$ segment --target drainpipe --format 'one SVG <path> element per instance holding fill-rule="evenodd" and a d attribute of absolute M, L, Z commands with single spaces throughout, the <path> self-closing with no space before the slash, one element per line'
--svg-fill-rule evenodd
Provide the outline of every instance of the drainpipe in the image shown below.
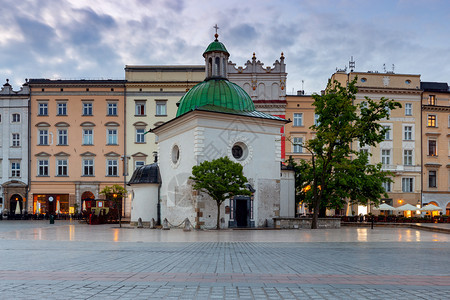
<path fill-rule="evenodd" d="M 161 182 L 160 182 L 158 186 L 158 191 L 157 208 L 157 225 L 160 226 L 161 224 L 161 202 L 160 198 Z M 153 152 L 154 158 L 154 163 L 157 163 L 158 157 L 157 152 L 155 151 Z M 159 170 L 158 173 L 158 175 L 160 178 L 159 174 Z"/>
<path fill-rule="evenodd" d="M 420 177 L 419 177 L 421 182 L 420 195 L 420 204 L 422 208 L 423 202 L 423 157 L 423 132 L 423 119 L 422 104 L 423 92 L 422 90 L 420 101 L 420 136 L 421 142 L 420 146 L 421 150 L 421 156 L 420 173 Z"/>
<path fill-rule="evenodd" d="M 29 205 L 28 201 L 29 201 L 28 197 L 31 189 L 31 97 L 32 91 L 31 93 L 31 88 L 29 85 L 29 96 L 27 108 L 28 108 L 28 148 L 27 146 L 28 151 L 28 155 L 27 178 L 28 182 L 27 183 L 26 195 L 25 196 L 27 205 Z"/>
<path fill-rule="evenodd" d="M 126 190 L 126 179 L 128 172 L 127 150 L 126 147 L 126 99 L 126 83 L 125 81 L 123 85 L 124 89 L 123 93 L 124 97 L 124 104 L 123 102 L 124 107 L 123 112 L 124 110 L 124 124 L 123 128 L 124 132 L 123 148 L 124 154 L 124 162 L 123 166 L 124 168 L 123 172 L 124 176 L 124 187 Z M 123 199 L 123 213 L 125 217 L 126 200 L 124 199 Z"/>

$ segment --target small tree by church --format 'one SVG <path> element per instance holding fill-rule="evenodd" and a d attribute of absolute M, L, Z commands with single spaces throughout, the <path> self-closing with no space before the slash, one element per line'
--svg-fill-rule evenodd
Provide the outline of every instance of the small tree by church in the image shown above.
<path fill-rule="evenodd" d="M 209 195 L 217 204 L 217 223 L 216 228 L 220 230 L 220 205 L 227 199 L 239 195 L 251 195 L 251 192 L 245 188 L 245 183 L 247 183 L 247 179 L 243 174 L 243 167 L 238 163 L 233 162 L 227 157 L 222 157 L 211 161 L 204 161 L 199 165 L 192 168 L 192 176 L 190 177 L 194 182 L 193 188 L 198 191 L 202 191 Z"/>

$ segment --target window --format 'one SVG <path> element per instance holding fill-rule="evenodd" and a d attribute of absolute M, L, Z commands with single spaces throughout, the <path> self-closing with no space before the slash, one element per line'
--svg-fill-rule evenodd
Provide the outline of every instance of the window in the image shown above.
<path fill-rule="evenodd" d="M 303 126 L 303 113 L 294 113 L 294 122 L 293 126 Z"/>
<path fill-rule="evenodd" d="M 404 140 L 412 140 L 412 126 L 405 126 L 404 129 Z"/>
<path fill-rule="evenodd" d="M 93 114 L 93 104 L 91 103 L 83 103 L 83 115 L 86 116 L 92 116 Z"/>
<path fill-rule="evenodd" d="M 293 140 L 293 152 L 296 153 L 303 153 L 303 148 L 302 146 L 303 142 L 303 138 L 301 137 L 294 137 Z"/>
<path fill-rule="evenodd" d="M 428 155 L 431 156 L 437 156 L 437 145 L 436 140 L 429 140 L 428 143 Z"/>
<path fill-rule="evenodd" d="M 57 160 L 57 176 L 68 176 L 68 161 L 65 159 L 61 159 Z"/>
<path fill-rule="evenodd" d="M 390 165 L 390 156 L 391 151 L 388 149 L 383 149 L 381 155 L 381 159 L 382 165 Z"/>
<path fill-rule="evenodd" d="M 319 126 L 320 124 L 319 119 L 319 115 L 318 114 L 314 114 L 314 124 L 315 126 Z"/>
<path fill-rule="evenodd" d="M 428 121 L 427 126 L 430 127 L 436 127 L 436 115 L 428 115 Z"/>
<path fill-rule="evenodd" d="M 66 116 L 67 114 L 67 103 L 58 103 L 57 106 L 57 115 L 62 116 Z"/>
<path fill-rule="evenodd" d="M 108 116 L 117 116 L 117 103 L 108 103 L 107 112 L 108 110 Z"/>
<path fill-rule="evenodd" d="M 166 116 L 167 114 L 166 101 L 157 101 L 156 104 L 156 115 L 159 116 Z"/>
<path fill-rule="evenodd" d="M 436 105 L 436 96 L 434 95 L 429 95 L 428 100 L 428 105 Z"/>
<path fill-rule="evenodd" d="M 12 121 L 13 123 L 17 123 L 20 122 L 20 114 L 16 113 L 12 114 Z"/>
<path fill-rule="evenodd" d="M 110 145 L 116 145 L 118 144 L 117 137 L 117 129 L 108 129 L 107 132 L 107 144 Z"/>
<path fill-rule="evenodd" d="M 429 186 L 430 188 L 434 188 L 437 187 L 437 172 L 433 170 L 431 170 L 430 169 L 428 178 Z"/>
<path fill-rule="evenodd" d="M 18 133 L 13 133 L 12 136 L 12 147 L 20 147 L 20 134 Z"/>
<path fill-rule="evenodd" d="M 20 177 L 20 162 L 11 162 L 11 177 Z"/>
<path fill-rule="evenodd" d="M 43 116 L 47 116 L 48 114 L 48 103 L 39 103 L 38 108 L 39 108 L 38 113 L 38 115 Z"/>
<path fill-rule="evenodd" d="M 136 101 L 135 104 L 135 115 L 138 116 L 144 116 L 145 114 L 145 101 Z"/>
<path fill-rule="evenodd" d="M 38 176 L 48 176 L 48 171 L 49 163 L 47 159 L 43 159 L 45 160 L 38 160 Z"/>
<path fill-rule="evenodd" d="M 83 129 L 83 145 L 93 145 L 93 129 Z"/>
<path fill-rule="evenodd" d="M 39 130 L 39 145 L 48 145 L 48 130 L 44 129 L 43 130 Z"/>
<path fill-rule="evenodd" d="M 107 176 L 118 176 L 118 161 L 116 160 L 107 160 Z"/>
<path fill-rule="evenodd" d="M 404 150 L 403 163 L 404 165 L 408 165 L 409 166 L 413 165 L 413 150 Z"/>
<path fill-rule="evenodd" d="M 412 116 L 412 104 L 410 103 L 406 103 L 405 106 L 405 115 L 408 116 Z"/>
<path fill-rule="evenodd" d="M 94 160 L 92 159 L 83 159 L 83 176 L 94 176 Z"/>
<path fill-rule="evenodd" d="M 145 162 L 143 161 L 135 161 L 135 170 L 140 167 L 145 165 Z"/>
<path fill-rule="evenodd" d="M 391 182 L 384 182 L 383 181 L 382 186 L 386 192 L 391 192 Z"/>
<path fill-rule="evenodd" d="M 405 192 L 413 192 L 414 188 L 413 182 L 413 178 L 402 178 L 402 191 Z"/>
<path fill-rule="evenodd" d="M 59 129 L 58 132 L 58 145 L 68 145 L 68 138 L 67 129 Z"/>
<path fill-rule="evenodd" d="M 136 143 L 145 143 L 145 129 L 141 128 L 137 128 L 136 131 Z"/>
<path fill-rule="evenodd" d="M 390 126 L 383 126 L 383 127 L 386 131 L 385 133 L 384 140 L 391 140 L 390 136 L 390 132 L 391 132 Z"/>

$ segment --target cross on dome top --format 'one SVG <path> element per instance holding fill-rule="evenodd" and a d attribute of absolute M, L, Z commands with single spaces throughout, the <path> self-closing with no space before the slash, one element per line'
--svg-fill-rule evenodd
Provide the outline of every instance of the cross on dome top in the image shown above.
<path fill-rule="evenodd" d="M 218 41 L 218 30 L 219 28 L 217 24 L 214 24 L 216 25 L 212 27 L 215 29 L 216 32 L 215 35 L 215 41 Z"/>

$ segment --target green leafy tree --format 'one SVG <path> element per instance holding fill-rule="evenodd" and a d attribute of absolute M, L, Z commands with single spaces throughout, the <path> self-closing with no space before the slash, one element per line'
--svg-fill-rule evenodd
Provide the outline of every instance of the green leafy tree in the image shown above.
<path fill-rule="evenodd" d="M 310 127 L 317 134 L 314 138 L 301 145 L 310 152 L 312 159 L 295 164 L 292 160 L 287 163 L 293 164 L 296 171 L 296 182 L 297 192 L 313 210 L 312 229 L 317 228 L 319 214 L 323 216 L 326 208 L 342 209 L 348 200 L 352 204 L 356 203 L 366 205 L 370 202 L 378 204 L 382 194 L 388 197 L 381 183 L 392 181 L 388 176 L 393 174 L 381 170 L 381 164 L 373 165 L 368 164 L 368 154 L 355 150 L 354 143 L 359 142 L 361 147 L 367 146 L 375 146 L 383 140 L 387 129 L 380 125 L 379 121 L 385 118 L 389 119 L 390 110 L 401 107 L 400 103 L 384 98 L 374 101 L 367 97 L 364 102 L 355 105 L 354 102 L 357 91 L 356 78 L 345 87 L 341 86 L 338 81 L 330 82 L 324 95 L 313 95 L 314 100 L 315 112 L 319 117 L 317 124 Z"/>
<path fill-rule="evenodd" d="M 113 200 L 115 204 L 115 207 L 118 209 L 119 225 L 121 228 L 121 218 L 122 212 L 121 214 L 122 206 L 122 200 L 127 194 L 127 190 L 123 187 L 121 185 L 115 184 L 111 186 L 106 186 L 101 192 L 100 190 L 100 194 L 105 195 L 106 199 L 109 200 Z"/>
<path fill-rule="evenodd" d="M 251 195 L 251 193 L 245 186 L 247 179 L 243 174 L 243 168 L 241 164 L 233 162 L 227 157 L 223 157 L 210 161 L 203 161 L 200 165 L 192 167 L 192 176 L 190 177 L 194 182 L 193 189 L 204 192 L 217 202 L 217 223 L 216 228 L 220 230 L 220 205 L 227 199 L 239 195 Z"/>

